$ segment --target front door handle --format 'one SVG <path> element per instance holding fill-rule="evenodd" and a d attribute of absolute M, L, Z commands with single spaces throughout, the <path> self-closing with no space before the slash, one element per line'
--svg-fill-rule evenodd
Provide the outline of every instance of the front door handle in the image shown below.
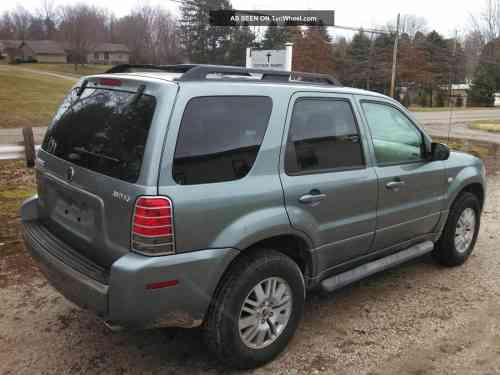
<path fill-rule="evenodd" d="M 391 181 L 386 184 L 386 188 L 390 190 L 397 190 L 401 187 L 405 185 L 405 182 L 400 180 L 393 180 L 395 181 Z"/>
<path fill-rule="evenodd" d="M 304 195 L 299 198 L 299 202 L 302 203 L 307 204 L 318 203 L 324 199 L 326 198 L 326 194 L 321 193 L 319 192 L 315 192 L 311 191 L 310 193 Z"/>

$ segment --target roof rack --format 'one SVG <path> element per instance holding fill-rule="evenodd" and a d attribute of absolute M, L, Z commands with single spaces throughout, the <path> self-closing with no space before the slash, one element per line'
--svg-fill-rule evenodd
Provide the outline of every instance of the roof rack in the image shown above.
<path fill-rule="evenodd" d="M 211 75 L 222 76 L 215 79 L 228 78 L 223 76 L 231 76 L 231 79 L 235 79 L 234 76 L 240 77 L 246 81 L 263 81 L 326 85 L 341 86 L 340 82 L 333 76 L 326 74 L 289 71 L 284 71 L 265 69 L 252 69 L 236 66 L 193 64 L 163 65 L 155 65 L 145 64 L 141 65 L 127 64 L 124 64 L 115 66 L 107 71 L 108 74 L 144 71 L 157 71 L 183 74 L 176 80 L 181 81 L 196 81 L 214 79 L 208 76 Z M 260 78 L 255 77 L 256 73 Z"/>

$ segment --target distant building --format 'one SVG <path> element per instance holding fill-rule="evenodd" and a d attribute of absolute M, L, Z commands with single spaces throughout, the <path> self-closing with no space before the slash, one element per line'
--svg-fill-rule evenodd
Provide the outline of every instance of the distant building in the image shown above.
<path fill-rule="evenodd" d="M 463 107 L 467 107 L 468 92 L 471 88 L 469 83 L 462 83 L 458 84 L 452 84 L 451 87 L 451 95 L 454 101 L 455 107 L 459 104 Z M 449 91 L 449 86 L 448 89 Z"/>
<path fill-rule="evenodd" d="M 499 107 L 500 105 L 500 92 L 496 92 L 494 95 L 494 105 L 495 107 Z"/>
<path fill-rule="evenodd" d="M 19 48 L 22 42 L 21 40 L 0 40 L 0 58 L 5 59 L 9 62 L 14 62 L 22 58 L 21 50 Z"/>
<path fill-rule="evenodd" d="M 21 57 L 21 61 L 26 62 L 30 62 L 30 61 L 42 63 L 67 63 L 67 54 L 59 43 L 51 40 L 31 41 L 29 40 L 20 42 L 19 48 Z"/>
<path fill-rule="evenodd" d="M 110 65 L 125 64 L 129 63 L 130 59 L 130 51 L 127 46 L 123 44 L 109 43 L 101 43 L 91 48 L 87 55 L 87 62 L 95 64 L 106 64 Z"/>

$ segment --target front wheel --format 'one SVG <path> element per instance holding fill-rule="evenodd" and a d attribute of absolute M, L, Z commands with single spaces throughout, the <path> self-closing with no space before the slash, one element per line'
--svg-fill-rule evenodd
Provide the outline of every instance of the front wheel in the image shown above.
<path fill-rule="evenodd" d="M 472 252 L 479 232 L 481 207 L 478 199 L 474 194 L 466 192 L 461 194 L 453 204 L 442 234 L 436 246 L 435 253 L 436 257 L 441 264 L 448 266 L 456 266 L 464 263 Z"/>
<path fill-rule="evenodd" d="M 296 263 L 284 254 L 271 250 L 258 249 L 242 255 L 230 268 L 215 296 L 206 320 L 206 337 L 209 347 L 217 356 L 221 362 L 237 368 L 254 368 L 270 361 L 283 351 L 296 330 L 303 312 L 305 293 L 304 279 L 300 270 Z"/>

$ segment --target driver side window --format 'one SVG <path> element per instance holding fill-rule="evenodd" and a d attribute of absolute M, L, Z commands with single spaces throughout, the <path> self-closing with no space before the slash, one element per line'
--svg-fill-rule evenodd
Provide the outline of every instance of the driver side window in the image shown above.
<path fill-rule="evenodd" d="M 375 151 L 376 160 L 378 165 L 397 164 L 419 161 L 424 158 L 423 151 L 423 140 L 422 135 L 410 120 L 397 109 L 385 104 L 370 102 L 363 102 L 362 105 L 372 137 Z"/>

